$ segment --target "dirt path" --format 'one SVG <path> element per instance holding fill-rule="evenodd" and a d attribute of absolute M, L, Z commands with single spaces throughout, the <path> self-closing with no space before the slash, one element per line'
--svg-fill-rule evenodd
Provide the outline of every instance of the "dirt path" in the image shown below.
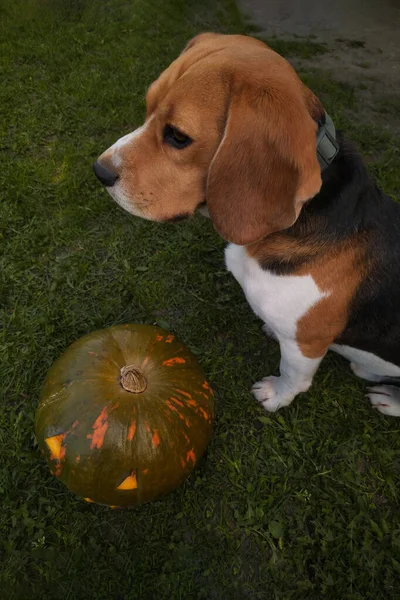
<path fill-rule="evenodd" d="M 400 0 L 298 0 L 239 0 L 239 4 L 247 17 L 262 29 L 261 35 L 268 37 L 275 35 L 289 39 L 301 37 L 310 38 L 327 46 L 329 52 L 309 59 L 297 59 L 291 60 L 295 67 L 304 66 L 327 69 L 339 80 L 354 84 L 361 89 L 360 94 L 365 102 L 365 109 L 378 112 L 376 120 L 400 134 Z"/>

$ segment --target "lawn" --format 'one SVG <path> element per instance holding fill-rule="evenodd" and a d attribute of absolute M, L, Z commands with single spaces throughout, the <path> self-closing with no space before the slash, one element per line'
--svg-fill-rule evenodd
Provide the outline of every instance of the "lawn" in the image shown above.
<path fill-rule="evenodd" d="M 189 38 L 201 30 L 249 31 L 231 0 L 0 0 L 0 153 L 0 245 L 0 376 L 1 386 L 0 427 L 0 597 L 9 600 L 152 600 L 158 598 L 190 600 L 391 599 L 399 598 L 400 554 L 399 476 L 400 470 L 400 421 L 374 413 L 364 395 L 364 385 L 352 375 L 346 362 L 332 354 L 324 361 L 311 390 L 286 409 L 272 415 L 263 412 L 249 393 L 252 382 L 278 370 L 278 346 L 264 337 L 236 282 L 224 270 L 223 245 L 209 221 L 199 216 L 187 223 L 163 226 L 129 217 L 113 203 L 91 173 L 91 163 L 110 143 L 142 122 L 146 87 L 181 50 Z M 196 354 L 216 393 L 216 418 L 214 434 L 204 461 L 184 485 L 163 500 L 127 512 L 91 505 L 73 496 L 49 473 L 34 442 L 33 424 L 41 383 L 52 362 L 73 340 L 95 329 L 124 322 L 156 323 L 176 333 Z M 400 187 L 400 142 L 387 131 L 364 122 L 357 88 L 337 83 L 317 69 L 320 46 L 308 40 L 291 45 L 275 39 L 272 44 L 284 53 L 315 55 L 315 68 L 300 74 L 320 97 L 335 120 L 355 140 L 382 187 L 393 196 Z"/>

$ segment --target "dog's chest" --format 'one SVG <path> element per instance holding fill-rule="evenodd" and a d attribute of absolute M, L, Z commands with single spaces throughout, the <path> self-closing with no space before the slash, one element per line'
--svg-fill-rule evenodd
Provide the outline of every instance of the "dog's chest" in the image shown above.
<path fill-rule="evenodd" d="M 298 321 L 309 309 L 326 295 L 317 286 L 311 275 L 298 276 L 292 275 L 281 276 L 262 269 L 256 260 L 247 255 L 245 247 L 229 244 L 225 251 L 225 260 L 227 268 L 234 276 L 242 288 L 249 303 L 253 310 L 269 327 L 278 337 L 295 337 Z"/>

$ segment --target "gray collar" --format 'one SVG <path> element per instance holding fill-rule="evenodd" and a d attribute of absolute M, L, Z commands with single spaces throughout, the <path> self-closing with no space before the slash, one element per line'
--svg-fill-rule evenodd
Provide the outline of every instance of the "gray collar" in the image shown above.
<path fill-rule="evenodd" d="M 319 123 L 319 127 L 317 133 L 317 157 L 322 172 L 326 169 L 336 156 L 339 150 L 339 146 L 336 140 L 336 132 L 334 124 L 330 116 L 326 112 Z"/>

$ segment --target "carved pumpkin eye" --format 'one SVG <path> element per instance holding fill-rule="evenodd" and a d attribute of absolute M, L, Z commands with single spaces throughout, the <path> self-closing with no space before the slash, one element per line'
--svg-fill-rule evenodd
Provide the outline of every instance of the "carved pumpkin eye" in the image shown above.
<path fill-rule="evenodd" d="M 163 132 L 163 141 L 169 145 L 177 149 L 181 149 L 185 148 L 192 143 L 193 140 L 188 136 L 176 128 L 170 125 L 166 125 Z"/>
<path fill-rule="evenodd" d="M 138 485 L 137 484 L 136 472 L 132 470 L 131 474 L 126 477 L 117 488 L 117 490 L 130 490 L 137 489 Z"/>

